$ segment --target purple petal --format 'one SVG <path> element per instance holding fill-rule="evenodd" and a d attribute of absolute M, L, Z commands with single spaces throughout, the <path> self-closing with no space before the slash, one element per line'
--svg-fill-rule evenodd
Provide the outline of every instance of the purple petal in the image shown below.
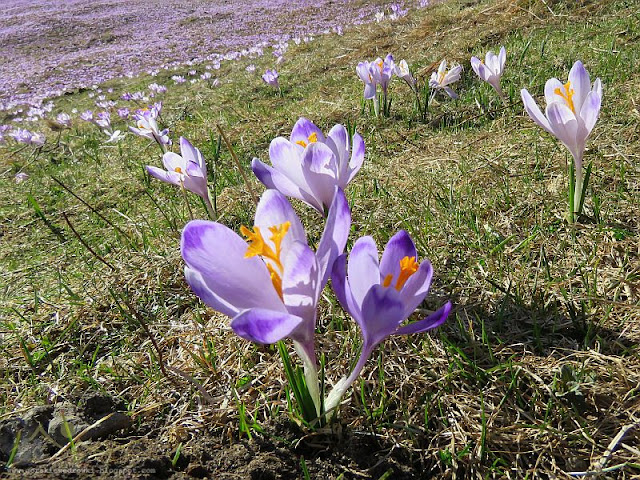
<path fill-rule="evenodd" d="M 270 275 L 263 261 L 258 257 L 245 258 L 248 246 L 240 236 L 222 224 L 200 220 L 188 222 L 182 233 L 181 244 L 182 255 L 188 267 L 200 274 L 208 289 L 238 311 L 255 307 L 267 308 L 278 311 L 286 310 L 271 281 Z"/>
<path fill-rule="evenodd" d="M 231 327 L 238 336 L 257 343 L 266 344 L 274 343 L 286 337 L 302 323 L 302 319 L 296 316 L 281 312 L 260 308 L 254 308 L 244 311 L 231 320 Z"/>
<path fill-rule="evenodd" d="M 542 113 L 538 106 L 534 100 L 526 89 L 521 89 L 521 95 L 524 105 L 525 110 L 534 121 L 537 124 L 549 133 L 553 135 L 554 134 L 552 130 L 546 117 Z"/>
<path fill-rule="evenodd" d="M 574 157 L 581 156 L 580 146 L 577 139 L 578 127 L 578 123 L 574 114 L 569 107 L 564 104 L 558 103 L 553 103 L 547 106 L 546 113 L 549 123 L 554 135 L 568 148 Z"/>
<path fill-rule="evenodd" d="M 313 196 L 303 190 L 286 176 L 273 168 L 265 164 L 255 157 L 252 162 L 252 169 L 258 180 L 268 188 L 277 190 L 286 196 L 296 198 L 307 203 L 321 213 L 323 213 L 323 208 Z"/>
<path fill-rule="evenodd" d="M 269 149 L 270 160 L 273 167 L 288 178 L 302 190 L 309 192 L 310 189 L 305 178 L 302 163 L 302 154 L 304 150 L 301 146 L 289 141 L 283 137 L 278 137 L 271 141 Z"/>
<path fill-rule="evenodd" d="M 184 159 L 188 162 L 193 162 L 199 167 L 203 174 L 202 176 L 206 177 L 206 165 L 203 157 L 200 151 L 196 148 L 184 137 L 180 137 L 180 144 L 181 154 Z"/>
<path fill-rule="evenodd" d="M 500 72 L 501 74 L 504 70 L 505 65 L 506 61 L 506 50 L 504 46 L 502 46 L 499 53 L 498 58 L 500 68 Z"/>
<path fill-rule="evenodd" d="M 405 318 L 404 313 L 405 309 L 395 289 L 390 288 L 386 288 L 380 285 L 374 285 L 367 293 L 363 301 L 362 308 L 362 321 L 361 326 L 365 345 L 376 345 L 395 332 L 398 326 Z"/>
<path fill-rule="evenodd" d="M 343 253 L 351 226 L 351 214 L 348 202 L 342 190 L 337 187 L 334 198 L 329 210 L 324 230 L 317 249 L 317 257 L 320 268 L 321 277 L 320 291 L 324 287 L 331 273 L 333 264 L 336 258 Z"/>
<path fill-rule="evenodd" d="M 352 140 L 352 153 L 348 168 L 348 176 L 346 184 L 350 183 L 360 169 L 364 161 L 365 153 L 365 146 L 363 138 L 357 133 L 354 133 Z"/>
<path fill-rule="evenodd" d="M 309 141 L 309 137 L 315 133 L 317 136 L 317 141 L 323 143 L 325 142 L 325 137 L 322 131 L 312 122 L 304 117 L 301 117 L 295 124 L 292 130 L 290 138 L 291 143 L 295 143 L 301 141 L 308 145 Z"/>
<path fill-rule="evenodd" d="M 356 304 L 351 293 L 351 289 L 346 272 L 346 254 L 342 254 L 334 261 L 331 277 L 332 287 L 341 306 L 348 313 L 360 324 L 361 322 L 361 314 L 360 309 Z"/>
<path fill-rule="evenodd" d="M 414 260 L 417 260 L 417 252 L 414 243 L 408 233 L 404 230 L 399 230 L 388 242 L 385 247 L 380 263 L 380 270 L 381 282 L 389 275 L 392 275 L 392 285 L 395 285 L 395 282 L 398 278 L 400 271 L 400 261 L 405 257 L 414 257 Z"/>
<path fill-rule="evenodd" d="M 485 81 L 488 81 L 489 75 L 487 74 L 487 70 L 484 65 L 476 56 L 472 57 L 470 61 L 472 68 L 474 71 L 478 76 L 480 78 Z"/>
<path fill-rule="evenodd" d="M 188 267 L 185 267 L 184 272 L 186 281 L 196 295 L 208 306 L 221 313 L 230 317 L 237 315 L 239 311 L 235 306 L 230 304 L 211 290 L 199 272 Z"/>
<path fill-rule="evenodd" d="M 376 84 L 372 82 L 373 83 L 366 83 L 365 86 L 364 93 L 363 95 L 366 100 L 370 99 L 374 99 L 376 95 Z"/>
<path fill-rule="evenodd" d="M 340 124 L 336 124 L 330 131 L 327 137 L 326 142 L 327 146 L 332 149 L 336 157 L 338 166 L 337 167 L 339 181 L 337 185 L 344 189 L 347 186 L 349 146 L 348 133 L 345 127 Z"/>
<path fill-rule="evenodd" d="M 307 325 L 307 329 L 312 335 L 315 328 L 316 305 L 321 291 L 318 262 L 314 253 L 305 243 L 295 242 L 289 249 L 284 260 L 284 273 L 282 279 L 283 299 L 289 313 L 302 318 Z"/>
<path fill-rule="evenodd" d="M 459 98 L 459 97 L 456 92 L 451 89 L 450 87 L 446 86 L 443 89 L 447 94 L 449 97 L 455 100 L 455 99 Z"/>
<path fill-rule="evenodd" d="M 305 231 L 298 217 L 289 202 L 283 194 L 276 190 L 266 190 L 262 195 L 256 209 L 254 224 L 260 228 L 265 241 L 270 242 L 269 238 L 271 235 L 268 228 L 278 226 L 286 222 L 290 222 L 290 226 L 282 241 L 281 247 L 283 252 L 287 252 L 291 245 L 295 242 L 307 243 Z"/>
<path fill-rule="evenodd" d="M 570 83 L 571 87 L 574 91 L 573 100 L 575 112 L 580 112 L 584 101 L 591 90 L 591 84 L 589 75 L 581 61 L 576 61 L 572 67 L 569 73 L 568 79 Z"/>
<path fill-rule="evenodd" d="M 175 185 L 179 185 L 179 176 L 168 171 L 154 166 L 146 166 L 147 172 L 152 176 L 162 181 Z"/>
<path fill-rule="evenodd" d="M 328 146 L 323 143 L 311 143 L 305 150 L 302 158 L 303 172 L 311 193 L 323 207 L 328 207 L 332 202 L 335 191 L 338 181 L 338 175 L 336 158 L 333 152 Z"/>
<path fill-rule="evenodd" d="M 433 274 L 433 268 L 428 260 L 423 260 L 418 269 L 406 282 L 400 292 L 400 296 L 405 307 L 405 314 L 407 317 L 413 313 L 426 296 L 429 290 Z"/>
<path fill-rule="evenodd" d="M 373 285 L 380 284 L 380 272 L 378 260 L 378 253 L 376 245 L 372 237 L 366 236 L 358 239 L 355 243 L 350 253 L 347 267 L 349 283 L 355 303 L 360 307 L 366 295 Z"/>
<path fill-rule="evenodd" d="M 441 308 L 434 312 L 424 319 L 404 326 L 397 329 L 394 333 L 396 335 L 401 335 L 419 333 L 433 329 L 443 324 L 446 320 L 452 308 L 451 302 L 447 301 Z"/>
<path fill-rule="evenodd" d="M 580 116 L 584 124 L 584 128 L 586 129 L 586 135 L 589 135 L 593 128 L 598 118 L 601 106 L 601 98 L 595 90 L 590 92 L 584 102 L 580 111 Z"/>

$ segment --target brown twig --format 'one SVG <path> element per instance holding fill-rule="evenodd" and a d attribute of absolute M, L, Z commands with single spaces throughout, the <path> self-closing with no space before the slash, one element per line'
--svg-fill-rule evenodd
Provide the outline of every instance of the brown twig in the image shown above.
<path fill-rule="evenodd" d="M 256 204 L 258 203 L 258 198 L 251 185 L 237 157 L 233 148 L 219 124 L 217 124 L 216 127 L 223 139 L 239 171 L 242 176 L 243 180 L 253 199 Z"/>
<path fill-rule="evenodd" d="M 113 271 L 117 270 L 113 265 L 108 262 L 101 256 L 91 248 L 75 229 L 68 218 L 65 212 L 62 212 L 62 215 L 66 222 L 69 227 L 76 237 L 80 242 L 92 255 L 103 263 L 107 266 Z"/>

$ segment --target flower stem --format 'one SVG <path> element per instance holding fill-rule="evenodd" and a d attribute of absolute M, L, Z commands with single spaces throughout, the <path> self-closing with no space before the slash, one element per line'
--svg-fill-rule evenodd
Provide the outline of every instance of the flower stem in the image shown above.
<path fill-rule="evenodd" d="M 325 408 L 327 420 L 331 418 L 342 397 L 346 391 L 359 376 L 372 352 L 376 345 L 371 346 L 364 344 L 359 358 L 354 368 L 348 377 L 344 377 L 336 383 L 336 384 L 325 400 Z"/>
<path fill-rule="evenodd" d="M 318 378 L 318 372 L 316 363 L 315 352 L 312 345 L 305 345 L 302 343 L 294 340 L 293 342 L 296 352 L 302 360 L 304 368 L 304 373 L 308 390 L 316 408 L 316 412 L 319 417 L 321 415 L 320 408 L 320 392 Z"/>

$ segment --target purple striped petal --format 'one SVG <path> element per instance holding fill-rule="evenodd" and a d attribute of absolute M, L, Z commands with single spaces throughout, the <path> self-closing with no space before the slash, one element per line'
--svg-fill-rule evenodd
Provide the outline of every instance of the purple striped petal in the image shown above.
<path fill-rule="evenodd" d="M 323 211 L 322 207 L 315 198 L 308 193 L 304 191 L 289 178 L 275 169 L 265 164 L 258 159 L 254 158 L 251 166 L 254 173 L 260 182 L 264 184 L 267 188 L 279 191 L 284 195 L 289 197 L 296 198 L 303 201 L 322 213 Z"/>
<path fill-rule="evenodd" d="M 424 299 L 429 291 L 433 274 L 433 268 L 428 260 L 423 260 L 415 273 L 409 278 L 400 292 L 400 296 L 405 307 L 405 314 L 407 317 L 412 314 Z"/>
<path fill-rule="evenodd" d="M 322 131 L 312 122 L 304 117 L 301 117 L 295 124 L 292 130 L 290 138 L 290 142 L 294 144 L 299 141 L 309 144 L 309 137 L 316 133 L 317 137 L 317 142 L 325 143 L 325 137 Z"/>
<path fill-rule="evenodd" d="M 586 135 L 589 135 L 593 128 L 598 118 L 601 106 L 601 98 L 595 90 L 590 92 L 584 102 L 580 111 L 580 116 L 586 130 Z"/>
<path fill-rule="evenodd" d="M 348 167 L 348 175 L 346 183 L 350 183 L 360 169 L 364 161 L 365 153 L 365 146 L 363 138 L 357 133 L 354 133 L 352 140 L 352 153 L 350 161 Z"/>
<path fill-rule="evenodd" d="M 573 100 L 575 112 L 581 112 L 582 106 L 587 96 L 591 90 L 591 84 L 589 75 L 581 61 L 576 61 L 572 67 L 569 73 L 568 79 L 570 83 L 571 87 L 574 91 Z"/>
<path fill-rule="evenodd" d="M 361 308 L 366 295 L 373 285 L 380 284 L 380 273 L 377 247 L 372 237 L 365 236 L 358 239 L 355 243 L 350 253 L 347 268 L 349 282 L 354 301 Z"/>
<path fill-rule="evenodd" d="M 321 281 L 320 290 L 322 290 L 327 281 L 332 270 L 332 266 L 336 258 L 343 253 L 347 240 L 351 224 L 351 213 L 346 197 L 341 189 L 336 188 L 334 198 L 329 210 L 324 230 L 317 249 L 317 257 L 320 268 L 320 277 Z"/>
<path fill-rule="evenodd" d="M 408 233 L 404 230 L 400 230 L 390 239 L 385 247 L 380 263 L 380 270 L 381 282 L 390 274 L 392 277 L 392 287 L 398 278 L 400 271 L 400 261 L 405 257 L 414 257 L 414 260 L 417 260 L 417 252 L 414 243 Z"/>
<path fill-rule="evenodd" d="M 205 281 L 201 274 L 197 271 L 188 267 L 185 267 L 184 272 L 186 281 L 193 291 L 206 305 L 219 312 L 230 317 L 233 317 L 239 313 L 239 310 L 212 291 Z"/>
<path fill-rule="evenodd" d="M 363 301 L 362 308 L 362 321 L 361 326 L 365 345 L 375 345 L 381 342 L 387 337 L 396 331 L 399 324 L 406 318 L 404 315 L 404 307 L 395 289 L 390 288 L 386 288 L 380 285 L 374 285 L 367 293 Z"/>
<path fill-rule="evenodd" d="M 547 106 L 546 113 L 549 123 L 554 135 L 570 150 L 575 159 L 583 153 L 580 151 L 577 139 L 578 127 L 578 123 L 574 114 L 569 107 L 564 104 L 558 103 L 553 103 Z"/>
<path fill-rule="evenodd" d="M 552 78 L 546 81 L 544 91 L 546 104 L 549 105 L 557 102 L 566 104 L 566 99 L 562 96 L 555 92 L 558 90 L 564 94 L 565 92 L 564 84 L 556 78 Z"/>
<path fill-rule="evenodd" d="M 537 124 L 550 134 L 555 135 L 551 128 L 547 119 L 543 114 L 538 106 L 534 100 L 526 89 L 521 89 L 521 97 L 523 101 L 525 110 L 536 124 Z"/>
<path fill-rule="evenodd" d="M 240 236 L 222 224 L 200 220 L 188 222 L 182 233 L 181 251 L 187 267 L 199 273 L 209 290 L 237 311 L 257 307 L 281 311 L 286 310 L 271 281 L 269 273 L 263 261 L 258 257 L 244 258 L 248 245 Z"/>
<path fill-rule="evenodd" d="M 335 293 L 338 300 L 344 310 L 349 313 L 360 325 L 362 321 L 360 308 L 355 302 L 352 295 L 351 290 L 346 271 L 346 254 L 342 254 L 334 262 L 331 276 L 332 288 Z"/>
<path fill-rule="evenodd" d="M 302 319 L 296 316 L 281 312 L 260 308 L 254 308 L 244 311 L 231 320 L 231 327 L 238 336 L 257 343 L 266 344 L 274 343 L 288 336 L 302 323 Z"/>
<path fill-rule="evenodd" d="M 307 245 L 306 234 L 300 220 L 287 199 L 282 193 L 277 190 L 266 190 L 262 195 L 256 209 L 254 225 L 259 227 L 266 242 L 269 242 L 274 249 L 273 243 L 268 239 L 271 235 L 269 228 L 279 226 L 286 222 L 290 222 L 290 226 L 282 241 L 282 251 L 287 252 L 291 245 L 295 242 L 301 242 Z"/>
<path fill-rule="evenodd" d="M 394 333 L 396 335 L 404 335 L 424 332 L 435 328 L 443 324 L 446 320 L 452 308 L 452 304 L 448 300 L 441 308 L 434 312 L 424 319 L 404 326 L 397 329 Z"/>
<path fill-rule="evenodd" d="M 302 159 L 302 163 L 303 173 L 310 188 L 311 193 L 322 206 L 328 208 L 332 202 L 337 184 L 338 178 L 337 164 L 335 155 L 329 147 L 323 143 L 311 143 L 305 150 Z"/>
<path fill-rule="evenodd" d="M 273 167 L 288 178 L 302 190 L 309 192 L 310 189 L 305 178 L 302 163 L 302 154 L 304 150 L 301 146 L 291 142 L 282 137 L 278 137 L 271 141 L 269 149 L 269 155 L 271 163 Z"/>
<path fill-rule="evenodd" d="M 146 166 L 147 172 L 152 176 L 162 181 L 175 185 L 181 185 L 179 180 L 180 176 L 173 172 L 169 172 L 166 170 L 153 166 Z"/>

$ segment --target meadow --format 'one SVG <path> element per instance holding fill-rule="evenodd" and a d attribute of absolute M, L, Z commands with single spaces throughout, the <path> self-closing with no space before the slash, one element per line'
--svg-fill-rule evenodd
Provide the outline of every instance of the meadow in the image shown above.
<path fill-rule="evenodd" d="M 42 55 L 47 35 L 19 41 L 22 1 L 13 0 L 2 15 L 0 33 L 26 49 L 14 58 L 2 52 L 0 136 L 0 470 L 9 478 L 211 478 L 223 479 L 636 478 L 640 475 L 640 205 L 640 96 L 640 6 L 629 0 L 450 0 L 403 5 L 363 2 L 298 2 L 300 21 L 280 14 L 291 2 L 263 2 L 271 15 L 261 11 L 224 41 L 197 33 L 207 1 L 188 6 L 168 0 L 166 44 L 145 43 L 112 15 L 136 15 L 137 2 L 104 1 L 103 17 L 114 24 L 114 36 L 68 50 L 76 67 L 104 47 L 102 61 L 76 73 L 64 68 L 39 78 L 43 63 L 26 61 L 30 47 Z M 421 266 L 428 258 L 433 268 L 432 286 L 409 321 L 418 321 L 450 302 L 447 321 L 427 332 L 390 336 L 373 347 L 362 371 L 328 415 L 311 422 L 294 381 L 302 340 L 289 330 L 282 343 L 248 341 L 251 325 L 240 328 L 226 303 L 204 296 L 184 267 L 194 269 L 183 239 L 193 219 L 214 219 L 237 234 L 258 223 L 257 200 L 271 195 L 254 174 L 257 159 L 270 166 L 272 141 L 281 135 L 308 153 L 325 141 L 313 132 L 298 144 L 291 130 L 303 116 L 325 133 L 339 123 L 362 137 L 365 158 L 343 190 L 351 215 L 344 247 L 349 262 L 361 236 L 371 236 L 380 249 L 402 229 L 413 239 Z M 545 81 L 558 77 L 574 110 L 565 80 L 578 59 L 603 90 L 599 117 L 585 143 L 584 166 L 590 165 L 582 212 L 568 215 L 572 153 L 526 114 L 520 91 L 525 88 L 544 108 Z M 330 391 L 370 347 L 367 332 L 340 291 L 340 268 L 334 266 L 328 286 L 316 298 L 315 344 L 322 392 Z M 162 168 L 165 151 L 186 156 L 182 136 L 202 152 L 207 192 L 192 194 L 179 169 L 184 188 L 155 179 L 146 166 Z M 388 55 L 406 60 L 419 95 L 395 74 L 390 80 L 387 99 L 376 113 L 355 67 Z M 312 250 L 323 250 L 325 230 L 333 223 L 337 194 L 318 204 L 312 194 L 291 202 Z M 506 49 L 506 64 L 500 81 L 503 97 L 473 72 L 469 58 Z M 443 59 L 462 66 L 459 80 L 450 84 L 458 99 L 427 85 Z M 227 273 L 238 276 L 253 281 L 240 267 Z M 154 63 L 154 48 L 170 52 Z M 60 23 L 78 5 L 70 1 Z M 274 288 L 283 300 L 283 289 L 271 276 Z M 348 275 L 353 289 L 358 275 Z"/>

